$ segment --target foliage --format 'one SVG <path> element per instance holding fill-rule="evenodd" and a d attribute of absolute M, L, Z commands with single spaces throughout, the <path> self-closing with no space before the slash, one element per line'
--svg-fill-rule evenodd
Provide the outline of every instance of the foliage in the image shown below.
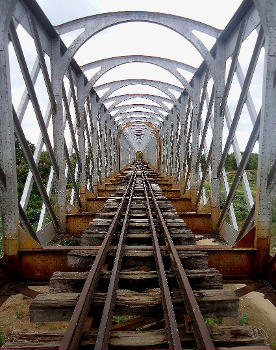
<path fill-rule="evenodd" d="M 271 345 L 272 350 L 276 350 L 276 338 L 275 338 L 272 344 L 272 347 Z"/>
<path fill-rule="evenodd" d="M 136 159 L 138 160 L 142 160 L 143 158 L 143 152 L 139 151 L 137 151 L 136 154 Z"/>
<path fill-rule="evenodd" d="M 237 165 L 234 153 L 232 153 L 227 155 L 225 163 L 225 170 L 228 171 L 237 170 Z M 251 153 L 246 168 L 246 170 L 257 170 L 258 166 L 258 154 L 254 153 Z M 242 153 L 243 155 L 243 152 Z"/>
<path fill-rule="evenodd" d="M 246 170 L 257 170 L 258 166 L 258 154 L 254 153 L 252 153 L 249 158 L 249 160 L 246 167 Z"/>
<path fill-rule="evenodd" d="M 249 324 L 248 321 L 248 315 L 246 313 L 242 313 L 240 318 L 239 321 L 239 325 L 244 326 L 248 325 Z"/>
<path fill-rule="evenodd" d="M 16 158 L 17 181 L 18 191 L 18 197 L 20 201 L 22 195 L 29 170 L 29 166 L 26 160 L 23 152 L 17 139 L 15 144 Z M 30 196 L 27 209 L 26 214 L 31 224 L 36 228 L 39 218 L 43 201 L 42 201 L 39 190 L 34 182 Z M 42 151 L 38 165 L 38 170 L 40 174 L 44 186 L 46 186 L 50 172 L 51 164 L 50 158 L 47 151 Z M 35 146 L 28 141 L 28 145 L 33 154 Z"/>
<path fill-rule="evenodd" d="M 66 246 L 77 246 L 81 244 L 78 241 L 70 239 L 64 239 L 60 241 L 59 244 L 59 245 Z"/>
<path fill-rule="evenodd" d="M 241 222 L 245 220 L 248 214 L 248 211 L 246 202 L 245 197 L 243 192 L 239 192 L 237 191 L 234 196 L 233 201 L 234 210 L 236 215 L 236 218 L 238 222 Z"/>
<path fill-rule="evenodd" d="M 21 199 L 24 188 L 29 171 L 29 166 L 22 149 L 18 140 L 16 140 L 15 144 L 16 162 L 17 182 L 18 196 L 18 200 Z M 36 230 L 40 215 L 43 202 L 39 191 L 37 186 L 34 181 L 32 188 L 29 199 L 28 204 L 26 211 L 26 215 L 34 229 Z M 46 189 L 48 181 L 51 168 L 51 161 L 49 155 L 47 151 L 42 151 L 40 157 L 37 167 L 43 184 Z M 52 193 L 50 196 L 50 201 L 53 209 L 55 212 L 55 204 L 54 185 L 53 187 Z M 73 172 L 76 166 L 76 155 L 72 153 L 71 159 L 71 163 Z M 67 185 L 67 189 L 71 190 L 72 186 L 72 181 L 68 173 Z M 0 255 L 2 251 L 1 219 L 0 215 Z M 34 155 L 35 150 L 35 146 L 31 143 L 27 141 L 29 148 Z M 50 217 L 48 213 L 46 213 L 45 224 L 49 223 L 51 221 Z"/>
<path fill-rule="evenodd" d="M 2 346 L 4 344 L 5 340 L 5 336 L 3 332 L 2 328 L 0 328 L 0 346 Z"/>
<path fill-rule="evenodd" d="M 116 323 L 122 323 L 130 320 L 136 317 L 134 316 L 127 316 L 123 315 L 121 316 L 117 315 L 119 316 L 113 316 L 113 322 Z"/>
<path fill-rule="evenodd" d="M 18 310 L 17 306 L 14 307 L 15 313 L 15 317 L 20 320 L 24 318 L 24 314 L 21 307 L 20 306 Z"/>
<path fill-rule="evenodd" d="M 212 318 L 207 317 L 205 318 L 204 319 L 205 323 L 213 326 L 217 325 L 221 325 L 223 320 L 223 318 L 222 317 L 218 317 Z"/>
<path fill-rule="evenodd" d="M 230 153 L 232 154 L 228 154 L 226 158 L 225 165 L 225 169 L 226 171 L 237 170 L 237 165 L 234 153 Z"/>
<path fill-rule="evenodd" d="M 276 221 L 276 196 L 275 196 L 273 209 L 272 218 L 272 222 L 275 223 Z"/>

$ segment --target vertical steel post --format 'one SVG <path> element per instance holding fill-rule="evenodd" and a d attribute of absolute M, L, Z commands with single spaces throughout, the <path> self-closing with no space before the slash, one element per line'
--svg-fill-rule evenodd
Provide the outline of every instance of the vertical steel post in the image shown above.
<path fill-rule="evenodd" d="M 112 152 L 111 145 L 111 141 L 110 124 L 110 118 L 108 118 L 105 122 L 105 143 L 106 161 L 106 173 L 108 178 L 110 176 L 111 164 L 111 150 Z"/>
<path fill-rule="evenodd" d="M 255 244 L 257 249 L 256 264 L 256 273 L 261 273 L 269 256 L 270 246 L 270 229 L 272 217 L 273 197 L 272 191 L 267 186 L 267 182 L 269 173 L 276 158 L 276 90 L 275 84 L 276 64 L 276 8 L 276 1 L 268 0 L 266 1 L 254 0 L 259 13 L 265 36 L 265 55 L 264 62 L 263 85 L 262 108 L 261 113 L 259 143 L 259 157 L 258 164 L 255 214 L 256 236 Z"/>
<path fill-rule="evenodd" d="M 113 175 L 116 171 L 116 164 L 117 152 L 116 145 L 117 133 L 118 131 L 116 127 L 113 118 L 111 122 L 110 120 L 111 141 L 111 173 L 113 173 Z"/>
<path fill-rule="evenodd" d="M 86 207 L 86 198 L 87 182 L 86 175 L 87 171 L 86 160 L 85 134 L 85 121 L 86 115 L 85 111 L 84 84 L 83 77 L 78 79 L 77 86 L 77 94 L 78 98 L 76 102 L 76 106 L 75 110 L 76 116 L 78 113 L 78 126 L 77 130 L 78 134 L 78 147 L 80 156 L 81 166 L 79 178 L 80 189 L 79 190 L 81 206 L 85 211 Z"/>
<path fill-rule="evenodd" d="M 174 107 L 171 114 L 172 130 L 172 142 L 171 149 L 172 171 L 172 175 L 176 176 L 177 165 L 177 161 L 176 157 L 177 151 L 177 143 L 178 127 L 177 116 L 178 110 Z"/>
<path fill-rule="evenodd" d="M 81 163 L 80 175 L 79 179 L 80 183 L 80 194 L 82 194 L 86 189 L 86 181 L 87 183 L 86 176 L 86 151 L 85 140 L 84 123 L 85 113 L 83 104 L 79 104 L 80 123 L 78 129 L 78 146 L 80 155 Z"/>
<path fill-rule="evenodd" d="M 193 112 L 192 129 L 192 133 L 191 156 L 191 175 L 190 186 L 191 204 L 194 211 L 196 208 L 197 194 L 198 172 L 196 166 L 199 147 L 199 138 L 198 119 L 199 115 L 200 97 L 200 80 L 198 76 L 194 76 L 193 81 L 193 107 L 192 114 Z"/>
<path fill-rule="evenodd" d="M 185 165 L 184 162 L 184 158 L 186 146 L 186 142 L 187 128 L 188 124 L 187 121 L 189 116 L 186 112 L 187 107 L 188 103 L 188 96 L 186 93 L 185 95 L 181 97 L 180 112 L 181 128 L 180 139 L 180 143 L 179 158 L 180 156 L 179 162 L 180 162 L 179 166 L 180 176 L 180 180 L 184 178 L 185 174 L 184 173 L 184 169 Z"/>
<path fill-rule="evenodd" d="M 3 253 L 11 259 L 15 260 L 14 268 L 16 266 L 18 246 L 19 212 L 18 206 L 16 168 L 15 144 L 13 118 L 11 90 L 9 61 L 8 48 L 9 41 L 8 36 L 8 31 L 10 22 L 15 6 L 16 1 L 0 1 L 0 74 L 1 78 L 0 81 L 0 165 L 6 177 L 6 187 L 0 190 L 1 208 L 3 238 Z"/>
<path fill-rule="evenodd" d="M 214 119 L 213 138 L 211 160 L 212 175 L 211 182 L 211 194 L 210 198 L 211 210 L 211 217 L 213 230 L 216 230 L 220 214 L 220 197 L 221 181 L 222 179 L 221 174 L 218 174 L 218 168 L 221 157 L 222 151 L 222 138 L 224 122 L 224 118 L 221 114 L 221 104 L 223 96 L 224 89 L 225 73 L 225 61 L 224 44 L 218 39 L 217 44 L 215 63 L 215 76 L 214 80 L 215 88 L 214 111 Z"/>
<path fill-rule="evenodd" d="M 92 123 L 91 127 L 92 139 L 93 160 L 93 180 L 94 194 L 97 195 L 97 184 L 99 180 L 98 177 L 98 149 L 97 140 L 98 142 L 97 133 L 97 121 L 98 107 L 96 99 L 96 94 L 90 94 L 91 107 Z"/>
<path fill-rule="evenodd" d="M 51 69 L 51 78 L 53 90 L 56 102 L 56 110 L 53 116 L 53 129 L 54 151 L 56 161 L 59 169 L 59 173 L 56 177 L 56 182 L 55 186 L 56 190 L 56 215 L 59 222 L 59 226 L 61 233 L 66 233 L 66 189 L 65 166 L 64 139 L 64 125 L 65 127 L 63 112 L 63 104 L 62 100 L 63 96 L 62 91 L 63 76 L 59 73 L 64 70 L 59 66 L 62 62 L 60 47 L 60 38 L 51 41 L 52 48 Z"/>
<path fill-rule="evenodd" d="M 105 143 L 105 125 L 106 115 L 103 104 L 100 109 L 100 116 L 99 123 L 100 131 L 100 140 L 99 138 L 101 157 L 101 170 L 100 168 L 102 178 L 106 178 L 106 162 Z"/>

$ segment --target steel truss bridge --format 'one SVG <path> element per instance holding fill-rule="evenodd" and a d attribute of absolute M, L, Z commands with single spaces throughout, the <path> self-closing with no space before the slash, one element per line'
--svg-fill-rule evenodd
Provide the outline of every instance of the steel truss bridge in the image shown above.
<path fill-rule="evenodd" d="M 194 20 L 163 13 L 130 11 L 99 14 L 77 19 L 54 27 L 34 0 L 0 0 L 0 65 L 1 69 L 0 90 L 0 184 L 3 252 L 5 264 L 11 274 L 19 269 L 25 252 L 30 249 L 36 252 L 57 235 L 65 233 L 70 215 L 82 215 L 90 210 L 89 203 L 102 200 L 108 181 L 135 159 L 136 150 L 142 151 L 144 160 L 156 171 L 171 182 L 179 201 L 191 201 L 187 216 L 201 218 L 208 216 L 208 231 L 224 238 L 232 250 L 247 246 L 254 260 L 240 260 L 241 265 L 254 262 L 248 270 L 257 275 L 264 274 L 268 266 L 273 266 L 273 258 L 269 255 L 273 204 L 275 195 L 276 151 L 276 95 L 275 91 L 276 61 L 276 0 L 244 0 L 224 30 L 220 30 Z M 197 67 L 165 58 L 139 55 L 111 57 L 79 66 L 74 58 L 78 51 L 89 39 L 108 28 L 128 22 L 146 22 L 162 26 L 177 33 L 189 42 L 202 57 L 202 64 Z M 126 79 L 98 85 L 97 81 L 116 66 L 139 62 L 158 66 L 172 74 L 180 85 L 145 79 Z M 20 145 L 29 168 L 22 196 L 18 199 L 15 147 L 16 139 Z M 43 202 L 37 228 L 32 226 L 26 214 L 33 185 L 36 184 Z M 246 169 L 251 154 L 258 145 L 257 193 L 252 193 Z M 25 135 L 25 126 L 28 121 L 31 107 L 40 133 L 33 152 Z M 247 215 L 242 225 L 238 225 L 233 201 L 240 183 L 247 209 Z M 25 89 L 16 108 L 17 90 L 12 88 L 11 76 L 14 60 L 20 69 Z M 47 185 L 43 182 L 37 166 L 43 150 L 47 150 L 52 164 Z M 117 90 L 130 86 L 149 86 L 160 91 L 160 95 L 137 93 L 116 95 Z M 29 67 L 28 58 L 20 33 L 23 29 L 33 41 L 36 58 L 33 67 Z M 233 181 L 229 185 L 225 167 L 227 156 L 233 151 L 237 166 Z M 248 56 L 247 69 L 242 68 L 240 57 L 249 37 L 255 42 Z M 41 75 L 46 93 L 43 97 L 49 103 L 45 110 L 36 84 Z M 197 33 L 208 35 L 216 40 L 214 45 L 209 51 Z M 80 33 L 68 47 L 63 43 L 62 36 L 78 30 Z M 263 80 L 253 83 L 257 68 L 263 72 Z M 260 91 L 261 101 L 255 101 L 251 94 L 254 88 Z M 238 133 L 241 122 L 248 126 L 248 133 Z M 95 73 L 89 80 L 85 74 L 93 69 Z M 188 81 L 183 72 L 189 72 L 192 78 Z M 138 98 L 143 98 L 144 103 L 132 103 Z M 245 139 L 246 143 L 242 153 L 240 145 Z M 230 106 L 233 95 L 236 103 Z"/>

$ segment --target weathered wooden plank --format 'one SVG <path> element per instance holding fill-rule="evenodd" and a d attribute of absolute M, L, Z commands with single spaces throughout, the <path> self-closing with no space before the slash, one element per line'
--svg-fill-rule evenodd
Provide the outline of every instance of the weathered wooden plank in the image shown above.
<path fill-rule="evenodd" d="M 74 307 L 78 298 L 79 293 L 59 293 L 55 294 L 49 294 L 39 295 L 35 298 L 30 307 L 30 318 L 31 322 L 66 321 L 70 319 Z M 162 315 L 162 307 L 159 287 L 145 292 L 137 292 L 130 290 L 118 289 L 114 314 L 117 315 L 130 315 L 153 316 Z M 219 317 L 226 316 L 233 317 L 237 316 L 238 306 L 238 299 L 233 291 L 217 290 L 203 290 L 195 292 L 195 295 L 202 312 L 205 316 L 212 317 L 216 316 Z M 172 297 L 176 314 L 184 315 L 185 310 L 180 291 L 172 291 Z M 106 294 L 97 292 L 95 295 L 92 306 L 94 314 L 104 304 Z"/>
<path fill-rule="evenodd" d="M 86 271 L 92 264 L 98 251 L 88 250 L 84 251 L 78 250 L 71 250 L 67 256 L 68 266 L 75 270 Z M 123 262 L 122 264 L 123 268 L 130 266 L 138 266 L 145 265 L 154 267 L 155 265 L 154 255 L 152 251 L 144 251 L 137 249 L 138 250 L 125 251 L 124 256 Z M 208 269 L 208 256 L 206 252 L 194 251 L 179 251 L 179 255 L 183 265 L 184 269 Z M 162 251 L 162 256 L 164 260 L 164 264 L 168 265 L 170 262 L 168 254 L 166 251 Z M 115 254 L 115 251 L 110 251 L 107 259 L 107 263 L 112 263 L 112 260 Z"/>
<path fill-rule="evenodd" d="M 242 326 L 223 327 L 217 326 L 211 328 L 211 336 L 216 346 L 216 350 L 270 350 L 269 346 L 264 345 L 264 338 L 261 332 L 253 326 Z M 110 343 L 114 349 L 126 348 L 131 349 L 137 348 L 137 344 L 142 347 L 146 347 L 147 350 L 158 349 L 163 350 L 168 349 L 166 334 L 165 329 L 157 329 L 159 330 L 143 331 L 111 331 Z M 22 349 L 35 350 L 57 350 L 63 335 L 65 331 L 43 332 L 25 332 L 13 331 L 8 342 L 5 344 L 4 349 L 9 349 L 18 350 Z M 85 332 L 81 342 L 82 346 L 95 344 L 97 333 L 97 329 L 93 329 L 88 332 Z M 180 327 L 180 334 L 182 345 L 192 347 L 196 344 L 192 336 L 184 333 L 183 327 Z M 225 342 L 227 342 L 227 347 L 223 347 Z M 222 336 L 225 340 L 221 341 Z"/>
<path fill-rule="evenodd" d="M 147 288 L 154 288 L 158 287 L 158 279 L 156 271 L 135 271 L 121 271 L 120 276 L 119 287 L 123 289 L 128 289 L 141 291 Z M 83 286 L 87 276 L 88 272 L 55 272 L 50 281 L 50 290 L 55 293 L 64 292 L 80 292 Z M 203 270 L 187 270 L 187 276 L 192 286 L 195 290 L 202 289 L 217 289 L 222 288 L 222 275 L 215 269 L 207 269 Z M 111 274 L 111 271 L 101 272 L 98 289 L 99 290 L 105 289 L 108 285 Z M 171 286 L 177 287 L 177 283 L 175 275 L 172 271 L 167 271 L 166 274 Z"/>

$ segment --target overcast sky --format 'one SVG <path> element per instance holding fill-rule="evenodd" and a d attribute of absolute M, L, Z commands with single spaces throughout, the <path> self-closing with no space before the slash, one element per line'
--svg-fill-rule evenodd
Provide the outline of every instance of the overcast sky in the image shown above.
<path fill-rule="evenodd" d="M 134 22 L 118 25 L 101 32 L 89 40 L 77 53 L 75 58 L 80 65 L 108 57 L 138 54 L 164 57 L 183 62 L 198 67 L 203 60 L 194 47 L 178 34 L 168 29 L 155 24 Z M 131 10 L 160 12 L 172 14 L 197 20 L 213 26 L 219 29 L 223 29 L 229 21 L 241 3 L 241 0 L 209 0 L 169 0 L 115 0 L 37 0 L 39 4 L 53 25 L 57 25 L 81 17 L 100 13 Z M 143 63 L 133 63 L 117 67 L 108 72 L 97 81 L 96 86 L 110 81 L 130 78 L 135 79 L 143 78 L 162 81 L 181 86 L 180 82 L 170 73 L 159 67 Z M 248 58 L 253 49 L 256 33 L 253 33 L 252 37 L 245 46 L 240 57 L 240 61 L 245 72 L 248 65 Z M 34 61 L 35 57 L 32 40 L 25 37 L 23 32 L 18 34 L 24 42 L 24 48 L 29 67 Z M 18 105 L 24 84 L 17 77 L 19 72 L 17 66 L 12 73 L 12 80 L 16 94 L 14 103 Z M 35 119 L 30 110 L 28 121 L 24 120 L 24 126 L 27 137 L 34 143 L 38 137 L 34 137 Z M 118 90 L 117 94 L 140 92 L 163 95 L 149 87 L 135 86 Z M 244 122 L 239 131 L 241 136 L 241 149 L 245 146 L 247 138 L 243 137 L 251 128 L 246 111 L 243 116 Z M 207 36 L 196 33 L 209 50 L 216 40 Z M 44 113 L 46 109 L 47 102 L 43 100 L 44 93 L 42 80 L 40 76 L 41 84 L 38 80 L 37 87 L 41 91 L 40 102 Z M 234 110 L 239 90 L 237 82 L 232 92 L 233 106 L 229 100 L 231 110 Z M 67 46 L 71 44 L 78 32 L 63 35 L 62 38 Z M 259 80 L 256 74 L 256 83 L 251 89 L 256 90 L 257 107 L 260 108 L 261 97 L 257 95 L 259 90 Z M 187 80 L 191 78 L 191 73 L 183 73 Z M 95 72 L 88 71 L 87 75 L 89 79 Z M 132 103 L 142 103 L 138 99 Z M 15 58 L 11 52 L 11 61 Z"/>

